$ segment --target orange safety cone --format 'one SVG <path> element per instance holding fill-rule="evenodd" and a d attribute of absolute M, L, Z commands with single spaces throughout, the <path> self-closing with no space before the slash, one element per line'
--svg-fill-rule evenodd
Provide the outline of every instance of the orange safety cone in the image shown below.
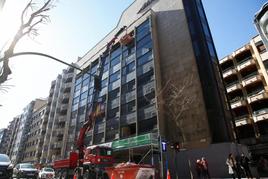
<path fill-rule="evenodd" d="M 171 178 L 169 170 L 167 170 L 167 179 L 171 179 Z"/>

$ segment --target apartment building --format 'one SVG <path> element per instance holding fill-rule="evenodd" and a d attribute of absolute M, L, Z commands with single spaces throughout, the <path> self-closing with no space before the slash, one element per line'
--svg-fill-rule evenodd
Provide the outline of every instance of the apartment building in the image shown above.
<path fill-rule="evenodd" d="M 7 134 L 8 130 L 5 128 L 1 129 L 0 130 L 0 153 L 6 153 L 7 151 L 7 139 L 8 135 Z"/>
<path fill-rule="evenodd" d="M 73 92 L 73 87 L 75 76 L 75 70 L 72 68 L 68 68 L 63 70 L 62 74 L 58 75 L 56 80 L 52 81 L 51 86 L 49 93 L 48 101 L 44 118 L 48 119 L 47 120 L 46 132 L 44 137 L 44 141 L 41 154 L 41 163 L 50 163 L 54 160 L 62 157 L 66 145 L 65 138 L 68 134 L 65 129 L 68 124 L 68 119 L 70 119 L 70 114 L 71 104 L 70 99 Z"/>
<path fill-rule="evenodd" d="M 77 65 L 88 73 L 77 73 L 72 102 L 71 117 L 68 129 L 68 136 L 65 156 L 68 157 L 68 152 L 76 148 L 75 144 L 80 130 L 91 111 L 92 104 L 96 102 L 105 105 L 105 116 L 99 118 L 95 121 L 94 126 L 87 134 L 84 145 L 107 145 L 113 148 L 116 162 L 132 160 L 138 162 L 142 159 L 149 163 L 158 165 L 159 159 L 159 138 L 163 138 L 170 143 L 179 142 L 185 149 L 195 149 L 208 146 L 213 143 L 228 142 L 233 140 L 231 128 L 231 116 L 225 96 L 225 92 L 219 68 L 217 57 L 202 4 L 200 0 L 136 0 L 123 12 L 116 27 L 78 61 Z M 191 76 L 189 85 L 185 91 L 185 96 L 194 96 L 194 101 L 188 109 L 184 111 L 180 119 L 184 119 L 179 126 L 170 118 L 160 100 L 171 94 L 160 93 L 171 79 L 174 86 L 181 87 L 186 78 Z M 102 70 L 100 92 L 96 91 L 93 75 L 97 73 L 99 67 Z M 174 163 L 170 161 L 169 166 L 174 166 Z M 144 159 L 145 154 L 151 150 Z"/>
<path fill-rule="evenodd" d="M 14 139 L 11 145 L 10 152 L 10 157 L 13 164 L 19 163 L 23 160 L 24 156 L 25 145 L 28 138 L 29 130 L 29 124 L 31 120 L 33 111 L 34 111 L 44 104 L 45 99 L 36 99 L 28 104 L 23 110 L 23 112 L 20 116 L 19 114 L 17 126 L 15 130 L 14 137 Z"/>
<path fill-rule="evenodd" d="M 29 121 L 28 125 L 27 140 L 25 141 L 23 154 L 23 158 L 22 162 L 39 163 L 40 163 L 40 159 L 43 145 L 44 141 L 44 138 L 46 130 L 47 122 L 47 118 L 45 118 L 44 119 L 47 102 L 45 99 L 40 105 L 40 106 L 33 111 L 31 119 Z"/>
<path fill-rule="evenodd" d="M 249 43 L 236 50 L 224 58 L 220 60 L 220 66 L 222 71 L 223 77 L 228 95 L 228 99 L 231 105 L 232 111 L 234 116 L 237 135 L 241 143 L 249 145 L 252 152 L 257 155 L 260 154 L 268 154 L 268 144 L 267 146 L 268 139 L 268 77 L 267 73 L 268 69 L 268 53 L 259 35 L 251 39 Z"/>
<path fill-rule="evenodd" d="M 20 118 L 18 115 L 16 118 L 15 116 L 11 122 L 10 120 L 8 127 L 7 126 L 8 132 L 8 137 L 9 135 L 8 139 L 7 150 L 6 154 L 10 156 L 11 156 L 11 150 L 14 146 L 14 140 L 16 137 L 17 130 L 18 126 L 18 123 Z"/>

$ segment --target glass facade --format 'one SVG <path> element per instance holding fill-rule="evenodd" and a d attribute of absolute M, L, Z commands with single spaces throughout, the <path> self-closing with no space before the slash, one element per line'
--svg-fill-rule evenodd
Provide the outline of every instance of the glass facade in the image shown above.
<path fill-rule="evenodd" d="M 105 116 L 101 118 L 96 119 L 94 128 L 89 131 L 86 137 L 85 144 L 89 145 L 102 143 L 150 132 L 157 127 L 157 122 L 155 100 L 155 81 L 153 55 L 152 45 L 151 20 L 148 19 L 134 29 L 135 38 L 130 44 L 126 45 L 115 44 L 109 53 L 102 54 L 100 58 L 94 61 L 88 69 L 88 73 L 95 74 L 99 66 L 100 60 L 104 62 L 101 80 L 101 88 L 96 101 L 100 102 L 105 105 Z M 75 83 L 74 96 L 73 100 L 70 127 L 69 135 L 74 137 L 68 140 L 67 148 L 70 148 L 76 139 L 89 111 L 94 99 L 94 78 L 86 74 L 79 74 Z"/>

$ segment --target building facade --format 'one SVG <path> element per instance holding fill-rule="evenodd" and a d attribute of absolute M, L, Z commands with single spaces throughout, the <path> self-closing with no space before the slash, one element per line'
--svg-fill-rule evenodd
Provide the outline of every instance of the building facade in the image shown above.
<path fill-rule="evenodd" d="M 40 163 L 40 159 L 43 145 L 44 141 L 44 138 L 46 130 L 47 122 L 47 118 L 45 118 L 44 119 L 47 102 L 45 99 L 40 105 L 40 106 L 33 111 L 31 119 L 30 119 L 28 125 L 29 123 L 28 129 L 27 138 L 24 145 L 23 157 L 22 162 L 39 163 Z"/>
<path fill-rule="evenodd" d="M 0 153 L 5 153 L 3 154 L 7 153 L 7 149 L 8 135 L 8 129 L 4 128 L 2 129 L 0 129 Z"/>
<path fill-rule="evenodd" d="M 136 0 L 123 12 L 115 29 L 106 36 L 79 60 L 76 64 L 88 73 L 78 73 L 76 78 L 72 103 L 71 117 L 68 129 L 68 136 L 65 156 L 68 157 L 68 152 L 76 148 L 75 144 L 81 128 L 91 110 L 94 101 L 105 105 L 105 116 L 97 119 L 93 128 L 86 134 L 85 145 L 110 145 L 114 150 L 116 161 L 125 161 L 130 160 L 139 162 L 148 150 L 153 151 L 150 158 L 147 162 L 156 162 L 158 154 L 153 154 L 155 150 L 159 150 L 159 137 L 171 142 L 178 142 L 188 149 L 205 147 L 212 143 L 228 142 L 233 140 L 231 128 L 231 117 L 219 68 L 217 57 L 201 0 Z M 186 77 L 190 77 L 190 83 L 182 99 L 186 96 L 194 96 L 194 102 L 181 115 L 179 124 L 169 118 L 165 111 L 165 107 L 160 100 L 166 97 L 161 91 L 167 86 L 167 82 L 171 80 L 173 86 L 181 88 Z M 96 91 L 93 75 L 97 73 L 99 67 L 101 71 L 101 79 L 100 92 Z"/>
<path fill-rule="evenodd" d="M 267 146 L 268 138 L 268 77 L 267 73 L 268 67 L 268 53 L 259 35 L 255 37 L 252 38 L 249 43 L 243 46 L 224 58 L 220 60 L 220 64 L 225 84 L 232 110 L 235 120 L 236 130 L 240 143 L 249 145 L 253 154 L 259 155 L 268 153 L 268 144 Z"/>
<path fill-rule="evenodd" d="M 13 164 L 16 164 L 22 162 L 24 158 L 25 145 L 28 139 L 30 132 L 29 134 L 30 129 L 30 125 L 29 125 L 31 120 L 33 111 L 34 111 L 44 104 L 45 99 L 37 99 L 29 103 L 23 110 L 23 112 L 20 116 L 19 114 L 17 126 L 15 130 L 14 137 L 14 139 L 11 145 L 10 152 L 10 158 Z"/>
<path fill-rule="evenodd" d="M 73 91 L 73 87 L 75 76 L 75 71 L 72 67 L 67 69 L 63 70 L 62 74 L 57 76 L 59 77 L 51 83 L 51 87 L 49 93 L 48 101 L 44 118 L 48 119 L 47 120 L 46 132 L 44 137 L 44 141 L 41 154 L 41 163 L 51 163 L 53 160 L 61 158 L 64 152 L 64 147 L 66 144 L 65 136 L 69 134 L 66 131 L 66 126 L 68 126 L 68 120 L 70 117 L 70 109 L 71 107 L 70 98 Z"/>
<path fill-rule="evenodd" d="M 16 137 L 17 130 L 18 128 L 18 124 L 20 117 L 18 116 L 16 117 L 14 117 L 12 121 L 9 123 L 8 128 L 7 128 L 9 132 L 8 133 L 9 136 L 7 148 L 7 155 L 9 155 L 11 157 L 12 154 L 11 153 L 14 146 L 14 140 Z"/>

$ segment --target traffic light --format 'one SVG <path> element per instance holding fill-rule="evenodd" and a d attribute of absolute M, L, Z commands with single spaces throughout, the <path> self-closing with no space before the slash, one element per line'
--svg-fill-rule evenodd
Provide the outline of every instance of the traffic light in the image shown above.
<path fill-rule="evenodd" d="M 99 76 L 95 75 L 94 78 L 94 86 L 95 90 L 100 91 L 101 89 L 101 78 Z"/>

